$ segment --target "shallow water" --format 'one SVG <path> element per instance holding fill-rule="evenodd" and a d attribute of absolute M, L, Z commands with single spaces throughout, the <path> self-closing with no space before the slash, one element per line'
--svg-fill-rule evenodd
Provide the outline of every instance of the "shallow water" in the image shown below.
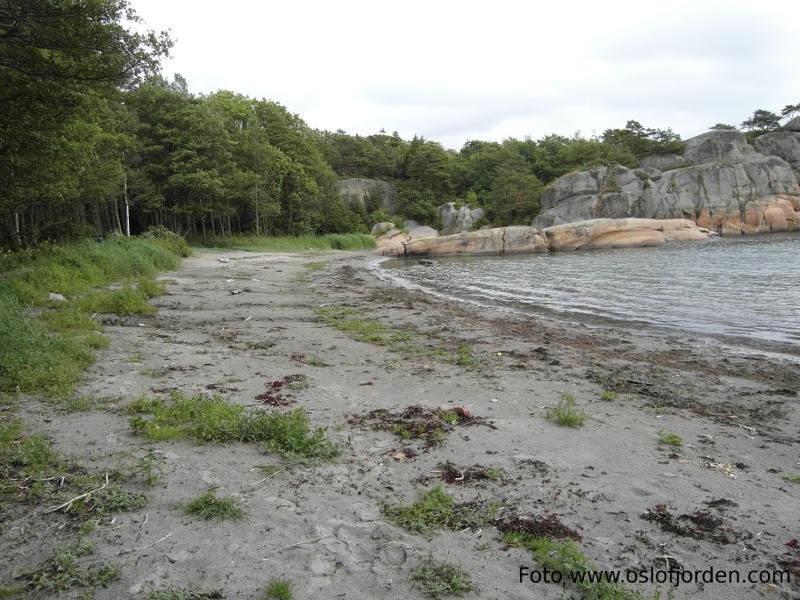
<path fill-rule="evenodd" d="M 562 319 L 682 330 L 686 335 L 710 337 L 736 347 L 800 356 L 800 232 L 737 238 L 724 238 L 701 243 L 673 244 L 664 247 L 554 253 L 509 257 L 437 259 L 432 266 L 421 265 L 416 261 L 395 260 L 382 263 L 382 274 L 402 285 L 412 285 L 446 297 L 483 305 L 502 307 L 531 314 L 545 314 Z"/>

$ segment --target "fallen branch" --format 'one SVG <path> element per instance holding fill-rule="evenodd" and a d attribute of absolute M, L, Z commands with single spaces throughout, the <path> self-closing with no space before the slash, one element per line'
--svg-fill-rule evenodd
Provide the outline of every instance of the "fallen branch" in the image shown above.
<path fill-rule="evenodd" d="M 279 548 L 273 551 L 271 554 L 276 554 L 285 550 L 292 549 L 300 546 L 306 544 L 316 542 L 329 537 L 333 537 L 334 533 L 330 533 L 325 535 L 296 543 Z M 263 560 L 270 560 L 265 558 L 260 559 Z"/>
<path fill-rule="evenodd" d="M 251 486 L 255 486 L 280 473 L 286 471 L 286 467 L 283 468 L 263 478 L 256 482 L 247 485 Z"/>
<path fill-rule="evenodd" d="M 109 477 L 107 472 L 105 475 L 105 483 L 100 487 L 75 497 L 60 505 L 55 507 L 51 507 L 45 510 L 43 514 L 47 514 L 53 512 L 55 512 L 63 508 L 70 509 L 73 503 L 77 501 L 87 497 L 103 489 L 109 485 Z"/>
<path fill-rule="evenodd" d="M 170 532 L 158 540 L 150 544 L 135 548 L 127 550 L 123 550 L 118 552 L 118 556 L 119 556 L 147 549 L 156 545 L 164 541 L 169 538 L 173 534 Z"/>

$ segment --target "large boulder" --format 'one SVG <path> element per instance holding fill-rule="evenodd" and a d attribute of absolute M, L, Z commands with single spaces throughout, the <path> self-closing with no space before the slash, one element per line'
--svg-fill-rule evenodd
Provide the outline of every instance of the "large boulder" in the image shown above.
<path fill-rule="evenodd" d="M 360 178 L 352 178 L 339 181 L 339 194 L 342 199 L 349 202 L 359 204 L 364 210 L 382 208 L 390 212 L 397 211 L 397 189 L 392 183 L 381 180 Z"/>
<path fill-rule="evenodd" d="M 658 155 L 652 155 L 644 157 L 639 160 L 639 164 L 641 167 L 652 168 L 662 171 L 668 170 L 680 167 L 687 166 L 687 161 L 683 156 L 673 153 L 668 154 Z"/>
<path fill-rule="evenodd" d="M 630 218 L 624 219 L 596 219 L 571 223 L 545 228 L 543 231 L 552 250 L 578 250 L 653 246 L 661 245 L 670 241 L 699 241 L 708 239 L 716 234 L 698 226 L 693 221 L 682 219 L 669 219 L 665 220 Z"/>
<path fill-rule="evenodd" d="M 696 221 L 698 225 L 725 234 L 734 234 L 798 230 L 800 225 L 800 184 L 790 165 L 781 156 L 768 156 L 757 152 L 748 145 L 740 131 L 714 131 L 689 140 L 684 157 L 694 165 L 676 168 L 654 175 L 650 168 L 633 170 L 622 166 L 604 167 L 567 175 L 554 182 L 541 198 L 542 211 L 531 224 L 536 228 L 600 218 L 624 218 L 629 217 L 655 219 L 687 218 Z"/>
<path fill-rule="evenodd" d="M 436 208 L 440 216 L 442 227 L 441 231 L 442 235 L 447 235 L 465 232 L 471 230 L 479 220 L 485 216 L 485 212 L 483 208 L 472 208 L 466 205 L 456 208 L 455 202 L 449 202 Z"/>
<path fill-rule="evenodd" d="M 577 222 L 540 229 L 524 226 L 516 226 L 489 229 L 433 238 L 422 238 L 406 240 L 396 238 L 380 245 L 377 254 L 398 257 L 456 255 L 506 255 L 535 253 L 562 250 L 577 250 L 653 246 L 675 241 L 700 241 L 709 239 L 717 234 L 706 229 L 700 228 L 692 221 L 683 219 L 662 220 L 632 219 L 597 219 Z"/>
<path fill-rule="evenodd" d="M 420 238 L 380 247 L 376 253 L 386 256 L 428 256 L 451 255 L 498 255 L 546 252 L 549 248 L 546 239 L 540 230 L 525 226 L 504 227 L 431 238 Z"/>

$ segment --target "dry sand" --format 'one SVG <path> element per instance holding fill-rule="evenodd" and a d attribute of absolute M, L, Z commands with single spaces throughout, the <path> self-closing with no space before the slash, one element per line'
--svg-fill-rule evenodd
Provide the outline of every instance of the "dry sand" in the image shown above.
<path fill-rule="evenodd" d="M 164 274 L 169 294 L 153 301 L 160 311 L 152 316 L 108 317 L 106 331 L 113 342 L 90 370 L 80 393 L 121 399 L 102 410 L 57 414 L 49 406 L 31 405 L 24 413 L 31 426 L 44 430 L 64 454 L 78 457 L 94 472 L 128 466 L 151 448 L 165 458 L 165 479 L 150 490 L 150 505 L 102 524 L 90 537 L 97 545 L 96 559 L 121 563 L 121 578 L 96 598 L 141 598 L 148 590 L 192 584 L 224 590 L 227 598 L 262 598 L 265 581 L 276 576 L 295 582 L 295 598 L 402 599 L 422 597 L 409 572 L 429 557 L 458 564 L 471 572 L 476 589 L 466 597 L 487 599 L 570 598 L 560 586 L 519 582 L 519 566 L 537 567 L 527 550 L 505 547 L 496 528 L 414 535 L 384 519 L 383 504 L 410 501 L 437 483 L 436 468 L 443 461 L 502 469 L 503 479 L 442 485 L 460 501 L 490 501 L 501 517 L 553 515 L 582 536 L 578 546 L 600 569 L 663 568 L 665 561 L 685 569 L 770 570 L 794 564 L 792 585 L 680 585 L 674 598 L 797 598 L 800 551 L 786 544 L 800 536 L 798 486 L 782 478 L 800 471 L 798 443 L 800 372 L 792 363 L 699 345 L 670 333 L 647 333 L 528 318 L 443 301 L 419 292 L 390 287 L 372 274 L 365 252 L 262 254 L 229 252 L 188 258 L 180 271 Z M 315 426 L 327 427 L 331 439 L 352 442 L 336 462 L 288 469 L 264 481 L 257 465 L 284 465 L 280 457 L 243 444 L 201 445 L 183 441 L 151 443 L 133 435 L 119 406 L 141 395 L 213 393 L 257 408 L 266 383 L 295 373 L 307 376 L 309 387 L 292 392 L 293 406 L 305 406 Z M 464 408 L 495 426 L 456 427 L 440 446 L 428 449 L 385 432 L 355 426 L 347 420 L 377 408 L 401 410 L 411 405 Z M 0 541 L 4 564 L 0 574 L 44 559 L 65 533 L 44 532 L 45 517 L 35 511 L 5 529 Z M 320 321 L 313 309 L 322 306 L 347 306 L 358 311 L 352 316 L 412 332 L 405 351 L 359 341 Z M 239 521 L 199 521 L 182 513 L 180 504 L 212 488 L 219 494 L 240 498 L 249 516 Z M 561 427 L 543 417 L 567 392 L 591 418 L 580 428 Z M 649 510 L 674 514 L 683 536 L 641 517 Z M 658 444 L 659 431 L 677 434 L 685 441 L 678 453 Z M 460 366 L 453 360 L 462 344 L 470 347 L 477 364 Z M 602 390 L 616 391 L 615 401 L 601 401 Z M 408 447 L 420 452 L 413 458 L 402 457 Z M 303 265 L 312 261 L 326 264 L 318 270 Z"/>

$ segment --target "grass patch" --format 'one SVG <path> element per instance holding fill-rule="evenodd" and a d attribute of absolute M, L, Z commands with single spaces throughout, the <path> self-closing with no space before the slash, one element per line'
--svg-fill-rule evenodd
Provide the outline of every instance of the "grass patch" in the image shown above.
<path fill-rule="evenodd" d="M 340 330 L 348 333 L 352 337 L 357 340 L 380 345 L 391 345 L 403 343 L 411 339 L 411 333 L 407 331 L 398 331 L 379 322 L 359 319 L 350 317 L 358 311 L 354 309 L 345 307 L 322 307 L 314 310 L 318 317 L 325 323 L 333 326 Z"/>
<path fill-rule="evenodd" d="M 116 314 L 122 316 L 137 314 L 155 313 L 155 308 L 148 304 L 148 296 L 143 292 L 133 287 L 127 286 L 119 290 L 108 290 L 92 293 L 82 297 L 74 302 L 84 311 L 93 313 Z"/>
<path fill-rule="evenodd" d="M 105 340 L 94 333 L 100 328 L 89 316 L 102 302 L 108 305 L 108 312 L 126 313 L 146 305 L 146 294 L 135 289 L 94 293 L 94 289 L 114 282 L 153 276 L 157 271 L 177 268 L 181 262 L 178 256 L 154 242 L 135 238 L 114 237 L 101 244 L 89 241 L 65 245 L 42 246 L 38 249 L 0 255 L 0 340 L 0 391 L 46 393 L 63 392 L 71 389 L 85 368 L 94 361 L 94 350 L 104 346 Z M 80 298 L 69 303 L 49 301 L 48 293 Z M 55 308 L 43 311 L 36 320 L 29 315 L 33 306 Z"/>
<path fill-rule="evenodd" d="M 572 395 L 564 393 L 561 399 L 554 409 L 548 409 L 545 416 L 549 420 L 551 420 L 562 426 L 574 427 L 575 428 L 582 426 L 588 418 L 588 414 L 575 410 L 575 400 Z"/>
<path fill-rule="evenodd" d="M 426 596 L 437 599 L 447 595 L 454 595 L 460 597 L 474 588 L 468 572 L 456 565 L 449 563 L 435 561 L 432 555 L 427 560 L 419 566 L 412 570 L 411 577 Z"/>
<path fill-rule="evenodd" d="M 239 404 L 229 404 L 220 396 L 201 395 L 188 397 L 174 391 L 169 402 L 156 399 L 140 398 L 127 408 L 136 415 L 130 418 L 130 427 L 141 436 L 156 440 L 187 438 L 203 442 L 229 443 L 237 441 L 261 445 L 266 450 L 278 452 L 288 459 L 299 461 L 333 458 L 341 452 L 341 446 L 328 440 L 322 427 L 310 432 L 308 416 L 302 407 L 285 413 L 250 410 Z M 141 415 L 150 415 L 147 420 Z"/>
<path fill-rule="evenodd" d="M 612 391 L 603 391 L 600 398 L 603 402 L 604 401 L 612 402 L 618 399 L 618 394 Z"/>
<path fill-rule="evenodd" d="M 217 497 L 213 492 L 209 491 L 188 503 L 185 507 L 185 513 L 204 519 L 226 519 L 224 518 L 236 519 L 244 517 L 246 514 L 238 501 L 232 498 Z"/>
<path fill-rule="evenodd" d="M 599 572 L 601 576 L 590 578 L 589 573 L 597 571 L 587 557 L 579 551 L 575 543 L 570 540 L 558 541 L 525 533 L 509 531 L 503 534 L 503 541 L 512 546 L 521 546 L 531 551 L 540 566 L 552 572 L 558 571 L 562 577 L 563 585 L 569 585 L 574 582 L 574 587 L 580 590 L 582 598 L 601 600 L 646 600 L 641 592 L 629 589 L 617 582 L 611 581 L 608 572 Z M 657 593 L 652 599 L 660 598 Z"/>
<path fill-rule="evenodd" d="M 90 567 L 81 567 L 80 558 L 93 554 L 94 548 L 86 543 L 69 548 L 63 547 L 57 547 L 51 557 L 35 569 L 24 573 L 18 578 L 23 580 L 26 588 L 32 591 L 45 591 L 49 593 L 58 593 L 78 587 L 87 589 L 90 594 L 94 590 L 106 587 L 119 577 L 119 568 L 116 564 L 106 563 Z"/>
<path fill-rule="evenodd" d="M 224 598 L 223 590 L 216 590 L 204 591 L 192 586 L 181 588 L 172 588 L 161 590 L 155 590 L 151 591 L 145 596 L 145 600 L 220 600 Z"/>
<path fill-rule="evenodd" d="M 303 264 L 303 268 L 304 267 L 311 270 L 319 270 L 325 267 L 325 263 L 321 262 L 311 262 Z"/>
<path fill-rule="evenodd" d="M 330 234 L 321 236 L 308 235 L 298 236 L 278 236 L 272 237 L 245 235 L 209 237 L 204 245 L 200 239 L 192 238 L 192 243 L 199 246 L 250 251 L 275 252 L 301 252 L 307 250 L 348 250 L 372 248 L 377 247 L 374 238 L 365 234 Z"/>
<path fill-rule="evenodd" d="M 667 445 L 677 449 L 681 447 L 684 443 L 683 439 L 679 436 L 675 434 L 671 433 L 666 433 L 662 430 L 660 430 L 657 432 L 659 436 L 658 443 L 663 445 Z"/>
<path fill-rule="evenodd" d="M 272 579 L 267 582 L 265 592 L 265 598 L 277 600 L 291 600 L 293 596 L 294 584 L 288 580 L 282 579 Z"/>
<path fill-rule="evenodd" d="M 419 493 L 418 499 L 408 506 L 398 505 L 384 505 L 383 512 L 389 520 L 415 533 L 426 533 L 432 530 L 478 528 L 487 521 L 487 517 L 481 505 L 477 503 L 469 503 L 457 504 L 452 496 L 444 491 L 440 485 L 428 491 Z"/>
<path fill-rule="evenodd" d="M 792 475 L 785 475 L 784 474 L 783 479 L 791 483 L 798 484 L 800 484 L 800 474 L 794 474 Z"/>

